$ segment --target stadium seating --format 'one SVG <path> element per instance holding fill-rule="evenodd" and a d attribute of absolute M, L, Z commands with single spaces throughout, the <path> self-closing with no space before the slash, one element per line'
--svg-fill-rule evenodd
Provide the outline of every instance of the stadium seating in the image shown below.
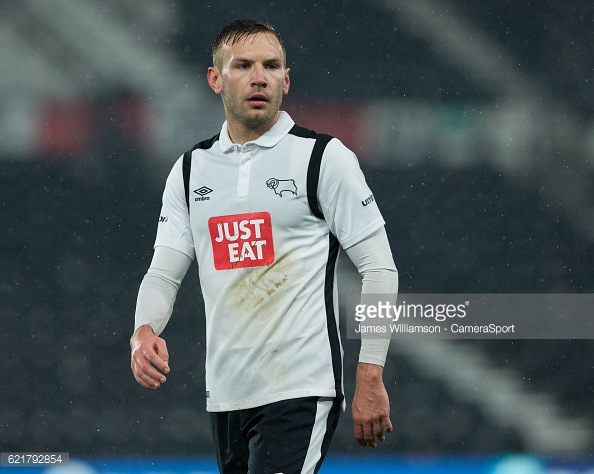
<path fill-rule="evenodd" d="M 0 185 L 7 194 L 19 197 L 4 213 L 7 224 L 1 244 L 2 268 L 0 283 L 3 301 L 5 372 L 12 384 L 2 386 L 2 440 L 6 450 L 17 449 L 24 438 L 32 442 L 31 449 L 68 449 L 82 454 L 179 453 L 209 452 L 210 436 L 204 406 L 204 324 L 195 266 L 191 269 L 180 291 L 173 319 L 166 331 L 173 371 L 165 388 L 152 393 L 137 386 L 129 369 L 128 339 L 132 328 L 136 291 L 149 262 L 161 194 L 131 162 L 115 165 L 116 157 L 110 157 L 92 181 L 81 173 L 79 165 L 68 163 L 0 163 Z M 518 205 L 537 198 L 508 185 L 492 170 L 480 168 L 455 172 L 426 165 L 415 169 L 368 170 L 369 179 L 388 222 L 387 228 L 400 270 L 402 292 L 502 292 L 591 291 L 594 282 L 582 262 L 591 259 L 592 246 L 584 243 L 545 209 L 526 215 Z M 392 395 L 393 415 L 397 428 L 384 449 L 397 452 L 446 452 L 517 451 L 524 447 L 517 434 L 497 426 L 476 407 L 458 400 L 448 389 L 418 373 L 405 360 L 394 355 L 386 370 L 386 382 Z M 574 415 L 592 409 L 590 362 L 585 354 L 593 349 L 590 341 L 489 341 L 480 343 L 499 364 L 517 367 L 529 380 L 530 385 L 560 398 Z M 346 412 L 333 449 L 339 452 L 355 450 Z M 355 371 L 358 342 L 345 339 L 347 375 Z M 353 397 L 352 377 L 347 376 L 347 397 Z M 23 360 L 23 346 L 30 356 Z"/>

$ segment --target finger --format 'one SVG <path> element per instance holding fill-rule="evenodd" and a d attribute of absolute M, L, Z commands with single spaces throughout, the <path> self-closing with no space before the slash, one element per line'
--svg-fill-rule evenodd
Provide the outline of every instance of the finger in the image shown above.
<path fill-rule="evenodd" d="M 363 429 L 364 439 L 366 443 L 366 445 L 372 448 L 376 448 L 376 442 L 373 427 L 371 423 L 367 423 L 363 425 Z"/>
<path fill-rule="evenodd" d="M 155 352 L 165 364 L 157 365 L 159 369 L 166 373 L 170 371 L 168 364 L 169 360 L 169 356 L 166 344 L 164 340 L 159 337 L 155 342 Z"/>
<path fill-rule="evenodd" d="M 386 432 L 387 433 L 391 433 L 393 429 L 393 427 L 389 416 L 387 414 L 382 420 L 382 424 Z"/>
<path fill-rule="evenodd" d="M 158 371 L 159 374 L 167 373 L 170 371 L 168 361 L 164 360 L 159 354 L 157 354 L 153 348 L 148 349 L 142 349 L 141 352 L 142 356 L 149 364 L 146 365 L 146 371 L 153 373 Z"/>
<path fill-rule="evenodd" d="M 147 388 L 158 388 L 159 385 L 166 382 L 166 377 L 156 369 L 151 360 L 156 360 L 157 356 L 152 356 L 144 351 L 134 351 L 132 359 L 132 369 L 139 383 Z"/>
<path fill-rule="evenodd" d="M 160 387 L 159 383 L 154 381 L 154 380 L 145 379 L 145 377 L 142 373 L 137 375 L 136 374 L 136 379 L 139 384 L 143 387 L 147 389 L 154 390 Z"/>
<path fill-rule="evenodd" d="M 147 361 L 143 361 L 137 358 L 133 364 L 133 372 L 138 383 L 147 388 L 153 389 L 159 387 L 161 383 L 164 383 L 165 377 L 153 367 Z"/>
<path fill-rule="evenodd" d="M 362 425 L 358 424 L 354 424 L 354 436 L 357 442 L 360 446 L 364 447 L 368 446 L 364 438 L 363 429 Z"/>
<path fill-rule="evenodd" d="M 376 423 L 378 424 L 374 424 L 374 428 L 373 430 L 375 438 L 379 441 L 382 442 L 385 440 L 385 436 L 384 431 L 382 428 L 382 424 L 380 423 Z"/>
<path fill-rule="evenodd" d="M 133 365 L 133 370 L 134 376 L 136 380 L 139 384 L 145 388 L 150 389 L 155 389 L 160 386 L 159 382 L 152 377 L 153 376 L 148 375 L 141 370 L 137 365 Z"/>
<path fill-rule="evenodd" d="M 144 355 L 150 362 L 153 365 L 163 373 L 168 373 L 170 369 L 169 368 L 169 356 L 165 342 L 163 339 L 158 338 L 154 341 L 152 345 L 147 347 L 141 347 Z"/>

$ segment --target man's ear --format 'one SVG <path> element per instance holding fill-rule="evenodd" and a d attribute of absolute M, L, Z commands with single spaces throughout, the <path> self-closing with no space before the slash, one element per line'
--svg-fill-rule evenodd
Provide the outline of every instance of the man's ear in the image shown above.
<path fill-rule="evenodd" d="M 208 68 L 207 77 L 208 83 L 212 90 L 217 94 L 221 94 L 222 90 L 221 75 L 219 69 L 212 66 Z"/>
<path fill-rule="evenodd" d="M 285 95 L 289 92 L 290 82 L 290 78 L 289 74 L 290 72 L 290 68 L 285 68 L 285 81 L 283 89 L 283 94 L 285 94 Z"/>

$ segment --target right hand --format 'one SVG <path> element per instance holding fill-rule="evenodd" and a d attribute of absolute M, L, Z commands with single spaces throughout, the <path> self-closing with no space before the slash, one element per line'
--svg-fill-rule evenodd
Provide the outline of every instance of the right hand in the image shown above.
<path fill-rule="evenodd" d="M 170 370 L 168 362 L 169 358 L 165 341 L 161 338 L 155 335 L 151 327 L 147 325 L 143 325 L 137 329 L 130 339 L 131 351 L 131 368 L 137 382 L 145 388 L 154 390 L 160 387 L 166 380 L 165 374 L 169 374 Z"/>

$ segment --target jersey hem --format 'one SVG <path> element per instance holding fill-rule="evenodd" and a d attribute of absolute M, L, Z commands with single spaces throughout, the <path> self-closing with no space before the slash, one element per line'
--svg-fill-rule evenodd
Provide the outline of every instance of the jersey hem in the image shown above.
<path fill-rule="evenodd" d="M 337 398 L 337 391 L 333 389 L 305 389 L 268 396 L 256 399 L 252 399 L 243 401 L 222 403 L 209 403 L 208 400 L 206 410 L 209 412 L 224 412 L 248 409 L 262 406 L 284 400 L 292 399 L 315 396 Z"/>
<path fill-rule="evenodd" d="M 346 250 L 364 239 L 385 225 L 385 221 L 381 218 L 372 222 L 356 233 L 348 238 L 340 242 L 342 247 Z"/>
<path fill-rule="evenodd" d="M 184 245 L 180 245 L 179 241 L 171 239 L 159 239 L 154 243 L 154 248 L 161 246 L 162 247 L 166 247 L 180 252 L 186 255 L 193 260 L 195 259 L 195 252 L 193 248 Z"/>

